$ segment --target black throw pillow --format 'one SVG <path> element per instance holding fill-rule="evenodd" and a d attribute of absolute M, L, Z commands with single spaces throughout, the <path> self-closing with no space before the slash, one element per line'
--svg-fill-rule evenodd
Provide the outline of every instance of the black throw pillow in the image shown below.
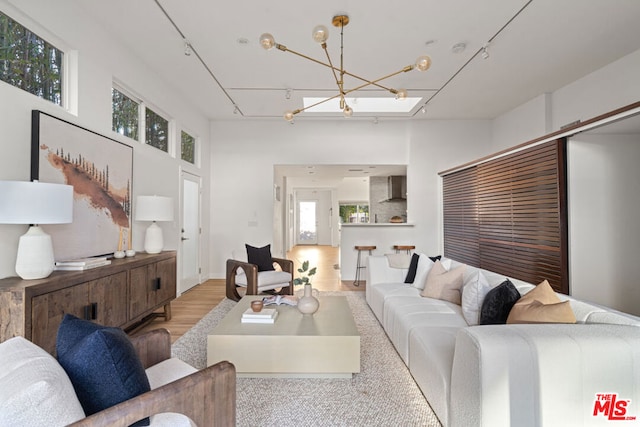
<path fill-rule="evenodd" d="M 510 311 L 514 305 L 521 297 L 518 291 L 512 283 L 508 279 L 489 291 L 486 296 L 481 307 L 480 318 L 480 325 L 501 324 L 506 324 L 507 319 Z"/>
<path fill-rule="evenodd" d="M 418 264 L 419 258 L 419 254 L 415 253 L 413 253 L 410 263 L 410 264 L 404 283 L 409 283 L 409 284 L 414 282 Z"/>
<path fill-rule="evenodd" d="M 415 281 L 415 276 L 417 272 L 417 268 L 419 260 L 419 254 L 413 253 L 410 264 L 404 283 L 411 284 Z M 433 262 L 437 262 L 436 261 L 441 259 L 441 255 L 436 256 L 431 256 L 427 257 Z"/>
<path fill-rule="evenodd" d="M 245 244 L 247 252 L 247 257 L 248 263 L 257 265 L 259 271 L 270 271 L 274 270 L 272 257 L 270 250 L 270 244 L 260 248 L 255 247 Z"/>

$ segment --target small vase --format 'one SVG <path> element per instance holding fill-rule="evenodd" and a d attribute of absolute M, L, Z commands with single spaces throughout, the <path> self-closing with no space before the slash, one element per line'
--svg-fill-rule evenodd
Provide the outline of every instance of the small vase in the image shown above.
<path fill-rule="evenodd" d="M 304 314 L 313 314 L 317 311 L 319 307 L 319 303 L 318 299 L 313 296 L 312 291 L 312 287 L 309 283 L 308 285 L 304 285 L 304 296 L 299 299 L 297 306 L 299 311 Z"/>

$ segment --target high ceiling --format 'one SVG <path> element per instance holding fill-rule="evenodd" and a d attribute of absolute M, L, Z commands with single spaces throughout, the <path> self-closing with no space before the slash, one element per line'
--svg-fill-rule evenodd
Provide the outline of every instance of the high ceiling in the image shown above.
<path fill-rule="evenodd" d="M 331 25 L 331 18 L 338 13 L 348 13 L 351 22 L 344 30 L 344 69 L 371 80 L 392 73 L 414 62 L 418 56 L 427 54 L 433 59 L 431 68 L 423 73 L 414 70 L 386 80 L 385 86 L 408 89 L 410 95 L 424 98 L 410 114 L 374 115 L 380 119 L 491 119 L 545 92 L 551 92 L 640 48 L 640 0 L 418 0 L 400 2 L 331 0 L 312 2 L 285 0 L 266 2 L 191 0 L 61 0 L 71 7 L 85 9 L 114 37 L 211 119 L 273 118 L 282 120 L 283 111 L 302 108 L 302 96 L 330 97 L 337 93 L 335 80 L 329 69 L 285 52 L 263 50 L 257 41 L 264 31 L 273 34 L 277 42 L 319 60 L 326 61 L 323 52 L 310 36 L 313 27 L 321 23 L 330 29 L 328 44 L 333 63 L 339 63 L 339 30 Z M 393 96 L 383 91 L 369 88 L 353 93 L 358 96 Z M 360 113 L 354 104 L 354 119 L 373 119 L 373 115 Z M 353 79 L 345 78 L 345 89 L 352 88 L 359 83 Z M 460 42 L 466 46 L 462 52 L 454 53 L 451 48 Z M 194 50 L 190 56 L 185 55 L 185 38 Z M 489 57 L 484 60 L 479 52 L 487 44 Z M 295 120 L 308 119 L 303 112 Z"/>

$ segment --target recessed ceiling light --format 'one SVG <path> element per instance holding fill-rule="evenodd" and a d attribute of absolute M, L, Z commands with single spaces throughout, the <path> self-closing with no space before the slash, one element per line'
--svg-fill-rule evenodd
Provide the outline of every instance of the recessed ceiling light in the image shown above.
<path fill-rule="evenodd" d="M 436 43 L 438 41 L 434 39 L 430 39 L 432 40 L 427 40 L 425 43 L 426 46 L 429 46 Z"/>
<path fill-rule="evenodd" d="M 456 54 L 462 53 L 465 49 L 466 48 L 466 44 L 462 42 L 458 43 L 457 43 L 452 47 L 451 51 Z"/>
<path fill-rule="evenodd" d="M 237 39 L 238 44 L 244 45 L 248 45 L 250 40 L 244 37 L 241 37 Z"/>

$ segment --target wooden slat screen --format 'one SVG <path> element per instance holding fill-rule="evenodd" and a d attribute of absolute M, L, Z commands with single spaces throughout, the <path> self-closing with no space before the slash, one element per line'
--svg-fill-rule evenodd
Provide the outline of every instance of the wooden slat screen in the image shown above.
<path fill-rule="evenodd" d="M 444 197 L 443 201 L 444 219 L 444 252 L 446 256 L 471 265 L 479 265 L 478 216 L 477 185 L 477 169 L 473 167 L 443 178 L 443 191 Z"/>
<path fill-rule="evenodd" d="M 501 157 L 443 177 L 444 225 L 444 255 L 460 261 L 536 284 L 547 279 L 555 290 L 568 294 L 567 219 L 566 205 L 565 150 L 565 140 L 557 140 Z M 466 219 L 472 211 L 477 219 L 475 226 L 476 241 L 472 243 L 473 233 Z"/>

